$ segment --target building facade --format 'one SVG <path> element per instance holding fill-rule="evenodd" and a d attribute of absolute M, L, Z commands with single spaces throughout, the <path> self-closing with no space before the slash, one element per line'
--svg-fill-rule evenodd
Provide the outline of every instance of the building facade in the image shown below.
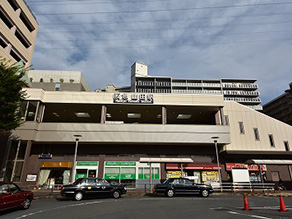
<path fill-rule="evenodd" d="M 33 52 L 38 29 L 38 24 L 36 19 L 24 0 L 1 0 L 0 3 L 0 56 L 7 60 L 11 60 L 12 63 L 22 61 L 26 67 L 30 66 Z"/>
<path fill-rule="evenodd" d="M 263 110 L 264 113 L 272 117 L 277 119 L 290 125 L 292 125 L 292 81 L 289 85 L 290 88 L 285 91 L 285 93 L 268 102 L 268 103 L 264 105 Z"/>
<path fill-rule="evenodd" d="M 49 187 L 64 184 L 79 177 L 94 176 L 103 177 L 112 182 L 121 182 L 126 184 L 128 188 L 141 189 L 148 183 L 157 183 L 169 177 L 186 176 L 198 183 L 218 183 L 219 177 L 214 144 L 215 137 L 219 152 L 220 167 L 224 183 L 232 180 L 231 169 L 240 166 L 249 169 L 251 181 L 260 182 L 264 180 L 261 174 L 265 174 L 265 181 L 274 182 L 281 179 L 290 189 L 292 176 L 291 167 L 291 151 L 284 145 L 292 143 L 292 127 L 288 125 L 233 101 L 226 101 L 222 94 L 123 93 L 57 92 L 38 89 L 28 88 L 28 99 L 23 104 L 24 119 L 25 123 L 15 131 L 14 136 L 18 138 L 10 143 L 10 151 L 7 162 L 6 178 L 19 183 L 24 186 L 32 186 Z M 74 163 L 75 146 L 78 145 L 77 162 Z M 247 160 L 254 160 L 254 166 L 246 165 Z M 72 177 L 73 172 L 77 173 Z"/>
<path fill-rule="evenodd" d="M 225 100 L 235 101 L 254 109 L 258 110 L 262 110 L 261 101 L 259 97 L 258 85 L 256 84 L 256 80 L 252 79 L 217 79 L 213 80 L 209 79 L 176 79 L 169 77 L 164 77 L 148 76 L 148 66 L 137 62 L 135 62 L 131 68 L 131 92 L 158 93 L 180 93 L 203 94 L 223 94 Z"/>
<path fill-rule="evenodd" d="M 90 88 L 81 71 L 69 71 L 49 70 L 29 70 L 28 75 L 30 82 L 32 88 L 40 88 L 47 91 L 85 91 L 89 92 Z"/>

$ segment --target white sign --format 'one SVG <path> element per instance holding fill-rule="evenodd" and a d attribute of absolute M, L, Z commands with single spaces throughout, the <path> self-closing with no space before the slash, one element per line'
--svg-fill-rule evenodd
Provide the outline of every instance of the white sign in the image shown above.
<path fill-rule="evenodd" d="M 248 169 L 232 169 L 232 174 L 233 182 L 243 183 L 244 182 L 250 182 L 249 173 Z"/>
<path fill-rule="evenodd" d="M 153 103 L 153 94 L 140 94 L 122 93 L 115 93 L 113 97 L 113 102 L 116 103 L 144 103 L 146 104 Z"/>
<path fill-rule="evenodd" d="M 27 174 L 26 181 L 29 182 L 35 182 L 37 179 L 37 174 Z"/>

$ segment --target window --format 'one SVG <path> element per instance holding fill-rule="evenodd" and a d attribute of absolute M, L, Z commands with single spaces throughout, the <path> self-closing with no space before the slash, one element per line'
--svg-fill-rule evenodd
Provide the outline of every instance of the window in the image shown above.
<path fill-rule="evenodd" d="M 2 20 L 6 25 L 10 30 L 14 25 L 13 23 L 9 18 L 0 7 L 0 20 Z"/>
<path fill-rule="evenodd" d="M 21 43 L 22 43 L 25 48 L 29 48 L 31 45 L 28 41 L 20 31 L 16 30 L 15 35 Z"/>
<path fill-rule="evenodd" d="M 0 186 L 0 194 L 3 193 L 9 193 L 9 189 L 7 184 L 3 184 L 5 185 Z"/>
<path fill-rule="evenodd" d="M 8 1 L 12 8 L 16 11 L 19 7 L 19 6 L 16 2 L 15 0 L 8 0 Z"/>
<path fill-rule="evenodd" d="M 6 48 L 7 47 L 7 43 L 2 39 L 0 37 L 0 45 L 2 48 Z"/>
<path fill-rule="evenodd" d="M 10 191 L 11 193 L 15 193 L 19 191 L 19 189 L 16 185 L 12 184 L 9 184 Z"/>
<path fill-rule="evenodd" d="M 258 128 L 254 128 L 254 130 L 255 140 L 259 141 L 260 140 L 259 135 L 259 133 Z"/>
<path fill-rule="evenodd" d="M 225 115 L 224 117 L 225 121 L 225 125 L 229 125 L 229 119 L 228 115 Z"/>
<path fill-rule="evenodd" d="M 271 147 L 275 147 L 273 136 L 272 134 L 269 134 L 269 138 L 270 144 Z"/>
<path fill-rule="evenodd" d="M 24 24 L 31 33 L 32 31 L 36 29 L 34 27 L 27 17 L 23 12 L 21 12 L 20 17 L 20 18 L 23 22 Z"/>
<path fill-rule="evenodd" d="M 284 143 L 286 151 L 290 151 L 290 149 L 288 141 L 284 141 Z"/>
<path fill-rule="evenodd" d="M 240 135 L 241 134 L 245 134 L 243 122 L 239 122 Z"/>

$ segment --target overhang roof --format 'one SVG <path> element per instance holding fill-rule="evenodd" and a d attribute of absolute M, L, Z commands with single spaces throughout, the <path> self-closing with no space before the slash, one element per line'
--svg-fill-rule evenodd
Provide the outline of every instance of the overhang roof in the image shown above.
<path fill-rule="evenodd" d="M 140 158 L 140 163 L 191 163 L 194 161 L 190 158 L 156 158 L 150 157 L 152 158 Z"/>
<path fill-rule="evenodd" d="M 249 160 L 245 163 L 250 164 L 268 164 L 283 165 L 292 165 L 292 160 L 264 160 L 252 159 L 250 160 Z"/>

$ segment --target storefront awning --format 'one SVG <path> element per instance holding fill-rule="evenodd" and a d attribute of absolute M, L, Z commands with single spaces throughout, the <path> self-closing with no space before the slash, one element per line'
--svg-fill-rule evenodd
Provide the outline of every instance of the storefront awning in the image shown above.
<path fill-rule="evenodd" d="M 193 160 L 190 158 L 140 158 L 140 163 L 193 163 Z"/>
<path fill-rule="evenodd" d="M 282 165 L 292 165 L 292 160 L 264 160 L 252 159 L 250 160 L 249 160 L 245 163 L 250 164 L 267 164 Z"/>
<path fill-rule="evenodd" d="M 185 170 L 218 170 L 218 166 L 215 164 L 184 164 L 183 167 L 180 166 L 179 164 L 171 163 L 172 164 L 167 163 L 166 165 L 166 169 L 169 170 L 181 170 L 179 169 L 183 168 Z M 222 168 L 220 167 L 219 167 L 220 169 Z"/>

